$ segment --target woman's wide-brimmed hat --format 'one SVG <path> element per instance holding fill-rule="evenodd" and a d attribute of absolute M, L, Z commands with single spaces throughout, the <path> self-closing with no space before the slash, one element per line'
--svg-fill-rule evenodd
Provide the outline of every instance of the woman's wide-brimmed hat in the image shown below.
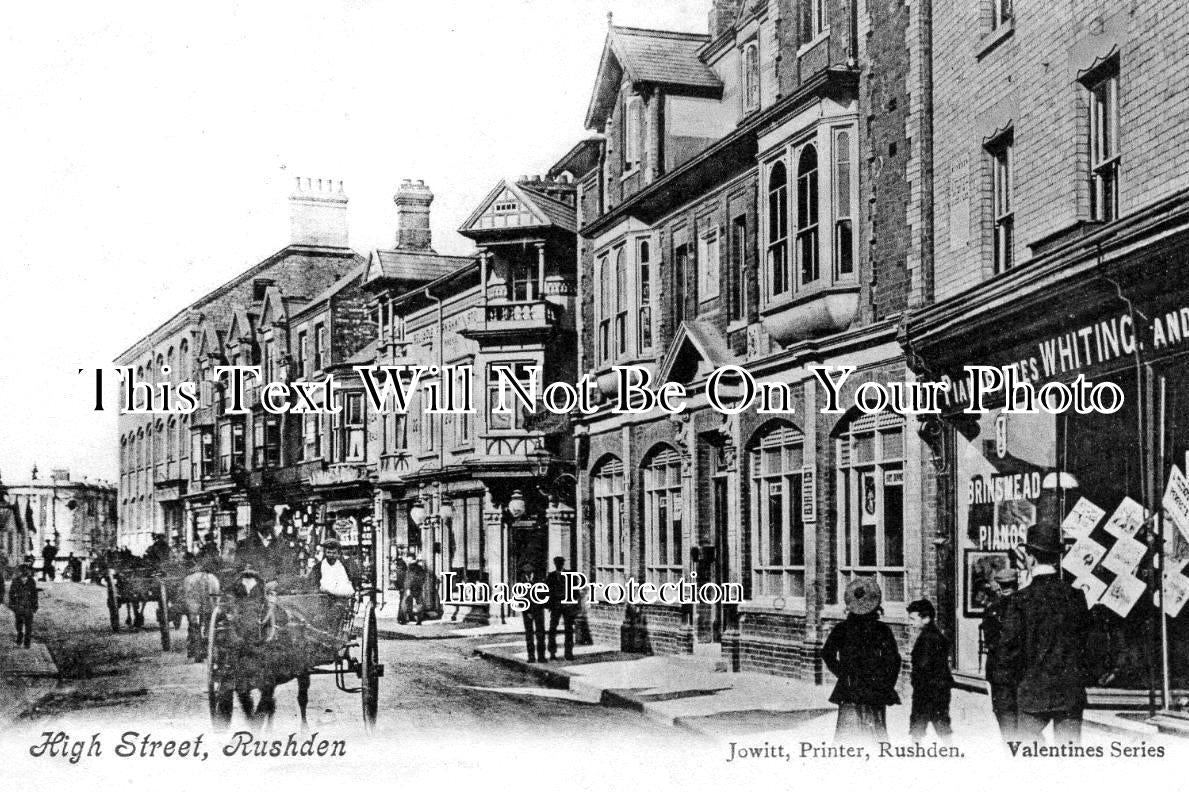
<path fill-rule="evenodd" d="M 865 615 L 873 612 L 879 607 L 882 601 L 882 593 L 880 588 L 873 578 L 865 577 L 857 577 L 847 585 L 844 596 L 844 601 L 848 612 L 858 615 Z"/>

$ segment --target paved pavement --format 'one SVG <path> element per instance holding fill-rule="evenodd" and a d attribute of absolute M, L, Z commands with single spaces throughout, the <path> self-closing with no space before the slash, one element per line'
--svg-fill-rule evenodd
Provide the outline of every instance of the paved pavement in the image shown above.
<path fill-rule="evenodd" d="M 837 709 L 827 701 L 833 686 L 817 686 L 801 681 L 757 673 L 724 673 L 712 658 L 630 655 L 607 646 L 581 646 L 575 648 L 575 661 L 528 664 L 522 640 L 484 643 L 476 648 L 477 654 L 504 666 L 529 670 L 552 687 L 568 690 L 588 701 L 639 712 L 657 723 L 678 727 L 720 740 L 747 735 L 750 739 L 832 741 Z M 955 689 L 951 709 L 955 735 L 960 743 L 977 745 L 982 750 L 1002 750 L 987 695 Z M 1162 739 L 1155 727 L 1115 712 L 1091 711 L 1086 714 L 1086 739 L 1122 739 L 1136 741 Z M 888 708 L 889 739 L 907 742 L 910 689 L 900 690 L 903 705 Z"/>

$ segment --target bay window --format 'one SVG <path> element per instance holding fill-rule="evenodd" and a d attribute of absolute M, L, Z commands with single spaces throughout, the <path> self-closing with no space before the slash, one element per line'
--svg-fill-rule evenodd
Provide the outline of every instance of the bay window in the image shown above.
<path fill-rule="evenodd" d="M 649 239 L 642 239 L 637 241 L 638 306 L 637 315 L 638 353 L 643 354 L 652 347 L 651 274 L 652 270 L 651 255 L 651 245 Z"/>
<path fill-rule="evenodd" d="M 847 129 L 834 130 L 834 257 L 835 275 L 839 278 L 854 276 L 854 248 L 852 194 L 851 130 Z"/>
<path fill-rule="evenodd" d="M 770 296 L 775 297 L 785 294 L 790 290 L 790 280 L 788 268 L 788 222 L 787 171 L 784 163 L 779 161 L 770 167 L 768 175 L 768 198 L 767 203 L 768 225 L 768 243 L 767 258 L 770 281 Z"/>
<path fill-rule="evenodd" d="M 811 144 L 803 147 L 798 159 L 797 182 L 797 233 L 796 244 L 799 273 L 799 285 L 805 286 L 817 281 L 820 274 L 818 242 L 818 160 L 816 147 Z"/>

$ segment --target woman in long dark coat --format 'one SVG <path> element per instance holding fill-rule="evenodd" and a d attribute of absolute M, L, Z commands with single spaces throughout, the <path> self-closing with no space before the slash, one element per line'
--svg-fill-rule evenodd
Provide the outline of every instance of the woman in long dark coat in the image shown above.
<path fill-rule="evenodd" d="M 822 658 L 828 669 L 839 679 L 829 700 L 839 706 L 835 741 L 842 743 L 887 740 L 886 706 L 901 703 L 895 688 L 901 669 L 901 659 L 895 639 L 889 627 L 880 621 L 882 593 L 875 581 L 869 578 L 855 578 L 847 587 L 845 594 L 847 617 L 832 630 L 822 649 Z"/>

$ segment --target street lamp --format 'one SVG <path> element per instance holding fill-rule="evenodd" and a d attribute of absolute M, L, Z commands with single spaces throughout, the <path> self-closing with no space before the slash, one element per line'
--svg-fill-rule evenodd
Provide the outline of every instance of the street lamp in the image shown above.
<path fill-rule="evenodd" d="M 409 510 L 408 516 L 412 523 L 419 529 L 424 522 L 427 515 L 425 504 L 419 497 L 413 503 Z"/>
<path fill-rule="evenodd" d="M 526 503 L 522 490 L 516 489 L 512 493 L 507 504 L 507 510 L 513 519 L 519 519 L 526 512 Z"/>

